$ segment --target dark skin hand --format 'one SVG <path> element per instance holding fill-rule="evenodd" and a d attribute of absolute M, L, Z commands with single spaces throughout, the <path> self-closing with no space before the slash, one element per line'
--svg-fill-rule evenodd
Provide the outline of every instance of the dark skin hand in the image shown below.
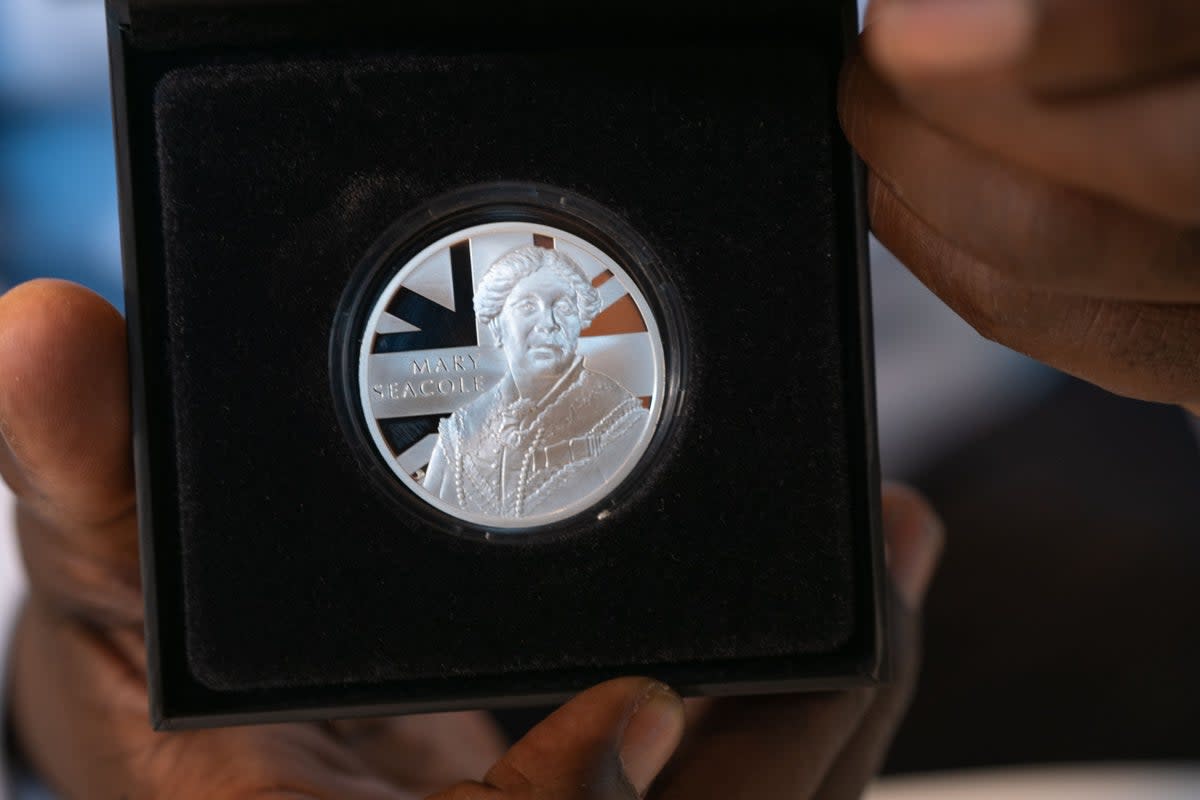
<path fill-rule="evenodd" d="M 292 724 L 156 734 L 149 726 L 130 443 L 124 324 L 117 312 L 92 293 L 71 284 L 39 280 L 0 296 L 0 472 L 18 496 L 19 536 L 31 587 L 13 644 L 8 698 L 15 741 L 35 770 L 65 798 L 208 800 L 405 800 L 433 794 L 439 800 L 630 800 L 647 796 L 667 800 L 857 797 L 876 771 L 908 700 L 916 671 L 916 613 L 943 541 L 940 524 L 919 496 L 891 486 L 884 493 L 884 525 L 895 592 L 899 679 L 886 689 L 684 703 L 669 689 L 648 679 L 624 677 L 579 694 L 510 748 L 484 713 L 463 713 L 335 723 Z"/>
<path fill-rule="evenodd" d="M 870 217 L 875 233 L 925 284 L 985 336 L 1120 394 L 1200 409 L 1200 85 L 1200 4 L 1193 0 L 872 0 L 863 40 L 863 56 L 846 69 L 840 109 L 847 134 L 870 168 Z"/>

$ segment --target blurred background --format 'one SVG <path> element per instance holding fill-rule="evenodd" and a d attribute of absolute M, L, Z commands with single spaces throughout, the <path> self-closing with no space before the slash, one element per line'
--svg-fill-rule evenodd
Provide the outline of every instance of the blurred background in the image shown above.
<path fill-rule="evenodd" d="M 108 90 L 106 32 L 102 2 L 87 0 L 0 0 L 0 275 L 8 284 L 46 275 L 66 277 L 85 283 L 119 305 L 121 291 L 114 162 Z"/>
<path fill-rule="evenodd" d="M 984 340 L 944 307 L 877 243 L 872 244 L 881 447 L 886 476 L 914 483 L 930 496 L 950 528 L 947 555 L 928 602 L 926 670 L 917 699 L 887 767 L 892 772 L 1039 763 L 1194 759 L 1200 750 L 1200 703 L 1192 686 L 1200 667 L 1200 530 L 1200 451 L 1182 411 L 1112 397 Z M 103 7 L 99 0 L 0 0 L 0 287 L 43 275 L 83 282 L 122 308 L 116 196 Z"/>

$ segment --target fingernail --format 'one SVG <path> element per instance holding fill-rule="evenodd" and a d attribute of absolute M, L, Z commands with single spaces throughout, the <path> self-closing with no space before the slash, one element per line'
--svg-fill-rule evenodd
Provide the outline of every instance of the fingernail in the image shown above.
<path fill-rule="evenodd" d="M 640 795 L 644 795 L 679 745 L 684 729 L 683 705 L 678 695 L 663 684 L 655 684 L 649 688 L 636 705 L 626 725 L 619 752 L 622 766 L 628 779 Z"/>
<path fill-rule="evenodd" d="M 867 39 L 874 60 L 886 71 L 904 77 L 976 71 L 1010 65 L 1017 61 L 1032 45 L 1036 21 L 1034 4 L 1029 0 L 892 0 L 871 17 Z"/>
<path fill-rule="evenodd" d="M 941 522 L 935 515 L 922 515 L 920 522 L 916 526 L 916 534 L 910 542 L 910 550 L 902 557 L 894 559 L 892 574 L 902 599 L 912 609 L 920 609 L 940 559 L 944 544 L 944 530 Z"/>

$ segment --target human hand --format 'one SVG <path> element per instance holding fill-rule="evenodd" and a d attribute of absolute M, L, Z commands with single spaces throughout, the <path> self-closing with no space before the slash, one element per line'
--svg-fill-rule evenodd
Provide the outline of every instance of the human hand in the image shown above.
<path fill-rule="evenodd" d="M 915 613 L 940 548 L 940 525 L 920 499 L 903 490 L 888 489 L 884 509 L 891 571 L 901 598 L 898 608 L 900 681 L 885 689 L 767 698 L 694 702 L 687 710 L 689 731 L 683 742 L 685 707 L 674 693 L 649 679 L 627 678 L 605 683 L 574 698 L 508 750 L 485 714 L 462 713 L 375 720 L 156 733 L 149 726 L 130 443 L 124 323 L 113 309 L 87 290 L 57 281 L 38 281 L 0 296 L 0 472 L 18 495 L 18 529 L 31 590 L 13 643 L 10 720 L 17 744 L 39 774 L 66 798 L 277 800 L 409 800 L 442 789 L 436 800 L 634 800 L 643 796 L 677 746 L 678 752 L 653 789 L 654 798 L 836 798 L 856 796 L 874 773 L 903 710 L 915 673 Z"/>
<path fill-rule="evenodd" d="M 872 224 L 877 235 L 921 280 L 983 335 L 1120 394 L 1200 409 L 1200 159 L 1200 2 L 1185 0 L 872 0 L 863 37 L 865 54 L 844 75 L 840 105 L 844 128 L 871 170 L 869 194 Z"/>

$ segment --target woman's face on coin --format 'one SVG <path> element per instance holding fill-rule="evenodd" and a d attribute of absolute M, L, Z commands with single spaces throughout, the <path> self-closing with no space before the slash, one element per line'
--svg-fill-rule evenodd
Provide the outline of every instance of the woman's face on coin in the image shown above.
<path fill-rule="evenodd" d="M 510 369 L 515 376 L 526 375 L 549 376 L 562 374 L 573 362 L 581 329 L 581 323 L 574 290 L 568 281 L 551 270 L 542 269 L 518 282 L 512 289 L 498 318 L 500 338 Z"/>

